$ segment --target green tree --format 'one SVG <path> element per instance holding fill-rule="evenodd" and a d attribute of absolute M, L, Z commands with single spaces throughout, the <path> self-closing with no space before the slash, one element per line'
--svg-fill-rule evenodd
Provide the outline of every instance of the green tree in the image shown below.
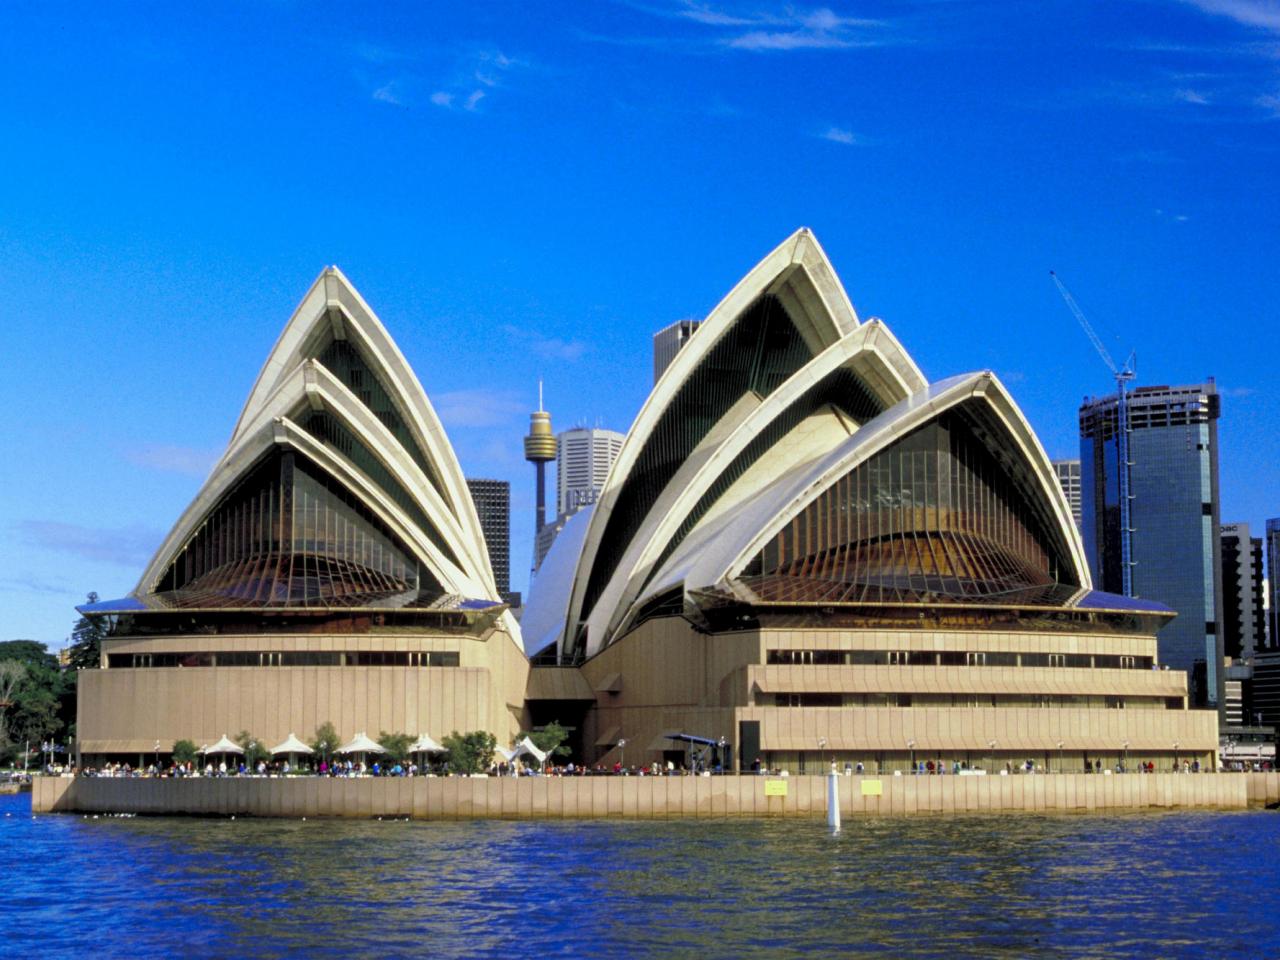
<path fill-rule="evenodd" d="M 446 760 L 454 772 L 473 774 L 485 772 L 491 764 L 497 745 L 494 735 L 486 731 L 473 731 L 460 735 L 456 730 L 443 739 L 441 745 L 448 751 Z"/>
<path fill-rule="evenodd" d="M 194 763 L 197 758 L 197 748 L 193 741 L 186 739 L 182 739 L 175 742 L 172 752 L 173 761 L 178 764 Z"/>
<path fill-rule="evenodd" d="M 556 720 L 532 731 L 522 731 L 516 739 L 519 740 L 528 737 L 534 745 L 547 754 L 548 758 L 555 756 L 568 756 L 571 752 L 570 748 L 565 744 L 569 736 L 569 731 Z"/>
<path fill-rule="evenodd" d="M 2 710 L 7 734 L 12 744 L 29 743 L 36 745 L 45 740 L 54 738 L 65 727 L 60 712 L 67 693 L 68 680 L 61 670 L 56 657 L 48 651 L 46 645 L 30 640 L 0 641 L 0 662 L 20 664 L 23 676 L 14 683 L 7 698 L 8 706 Z"/>
<path fill-rule="evenodd" d="M 26 666 L 21 662 L 10 660 L 0 662 L 0 750 L 9 744 L 9 720 L 14 704 L 14 695 L 19 685 L 26 676 Z"/>
<path fill-rule="evenodd" d="M 251 771 L 255 770 L 259 761 L 266 761 L 272 759 L 268 749 L 262 742 L 260 738 L 255 737 L 246 730 L 242 730 L 235 738 L 235 742 L 244 749 L 244 762 L 247 768 Z"/>
<path fill-rule="evenodd" d="M 106 635 L 105 619 L 100 617 L 87 617 L 82 615 L 77 621 L 73 628 L 70 645 L 70 668 L 75 669 L 98 669 L 101 663 L 101 644 Z M 87 603 L 97 603 L 98 596 L 97 592 L 89 592 Z"/>
<path fill-rule="evenodd" d="M 403 763 L 408 756 L 410 747 L 416 738 L 407 734 L 401 733 L 390 733 L 382 732 L 376 742 L 386 750 L 386 760 L 395 763 Z"/>
<path fill-rule="evenodd" d="M 317 755 L 327 763 L 332 755 L 341 744 L 341 741 L 332 722 L 326 720 L 316 730 L 310 745 Z"/>

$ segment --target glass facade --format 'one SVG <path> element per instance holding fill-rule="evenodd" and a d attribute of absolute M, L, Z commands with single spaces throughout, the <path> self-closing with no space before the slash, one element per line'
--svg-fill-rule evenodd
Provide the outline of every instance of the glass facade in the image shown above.
<path fill-rule="evenodd" d="M 1213 383 L 1184 387 L 1138 388 L 1129 396 L 1131 513 L 1133 561 L 1132 580 L 1135 595 L 1167 604 L 1179 616 L 1160 631 L 1158 639 L 1161 663 L 1194 674 L 1198 662 L 1206 680 L 1197 700 L 1218 707 L 1222 702 L 1221 662 L 1223 654 L 1219 590 L 1220 575 L 1217 428 L 1220 402 Z M 1116 400 L 1114 396 L 1088 402 L 1080 410 L 1083 533 L 1087 555 L 1097 588 L 1120 593 L 1120 566 Z"/>
<path fill-rule="evenodd" d="M 343 606 L 360 605 L 422 588 L 443 592 L 422 573 L 412 553 L 347 492 L 300 454 L 277 449 L 242 479 L 209 514 L 157 583 L 155 591 L 171 607 L 281 606 Z"/>
<path fill-rule="evenodd" d="M 945 413 L 864 462 L 833 484 L 783 528 L 745 571 L 747 582 L 760 587 L 766 579 L 772 599 L 788 600 L 784 582 L 794 582 L 794 599 L 815 598 L 814 585 L 825 587 L 821 599 L 836 602 L 887 602 L 926 597 L 999 597 L 1060 583 L 1072 585 L 1063 543 L 1045 519 L 1045 505 L 1001 463 L 962 411 Z"/>

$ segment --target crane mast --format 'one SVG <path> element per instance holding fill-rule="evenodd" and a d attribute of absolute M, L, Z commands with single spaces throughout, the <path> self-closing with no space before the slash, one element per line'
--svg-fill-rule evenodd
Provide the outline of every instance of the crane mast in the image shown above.
<path fill-rule="evenodd" d="M 1121 592 L 1126 596 L 1133 596 L 1132 573 L 1135 563 L 1133 559 L 1131 510 L 1133 498 L 1131 487 L 1130 431 L 1128 405 L 1128 384 L 1136 378 L 1136 354 L 1131 352 L 1123 367 L 1117 366 L 1074 298 L 1054 271 L 1049 273 L 1063 299 L 1116 381 L 1117 389 L 1117 424 L 1116 429 L 1121 567 Z"/>

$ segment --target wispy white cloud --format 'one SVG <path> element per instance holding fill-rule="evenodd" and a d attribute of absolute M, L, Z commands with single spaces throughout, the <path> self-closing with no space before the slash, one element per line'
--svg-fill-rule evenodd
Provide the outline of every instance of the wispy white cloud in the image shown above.
<path fill-rule="evenodd" d="M 218 457 L 218 450 L 167 444 L 156 444 L 152 443 L 125 450 L 125 458 L 135 465 L 159 471 L 202 477 L 207 475 Z"/>
<path fill-rule="evenodd" d="M 843 145 L 853 145 L 858 143 L 858 139 L 853 132 L 846 129 L 834 126 L 830 126 L 826 130 L 819 134 L 819 138 Z"/>
<path fill-rule="evenodd" d="M 577 340 L 564 340 L 560 338 L 546 336 L 538 331 L 505 324 L 502 330 L 515 346 L 529 351 L 542 358 L 572 362 L 576 361 L 588 352 L 589 346 L 586 342 Z"/>
<path fill-rule="evenodd" d="M 523 403 L 513 390 L 465 389 L 463 390 L 438 392 L 432 396 L 433 406 L 446 428 L 477 428 L 507 425 L 527 413 L 527 402 Z"/>
<path fill-rule="evenodd" d="M 1266 94 L 1258 97 L 1254 100 L 1255 105 L 1265 111 L 1273 118 L 1280 119 L 1280 95 Z"/>
<path fill-rule="evenodd" d="M 1280 4 L 1273 0 L 1184 0 L 1184 2 L 1201 10 L 1206 13 L 1225 17 L 1245 26 L 1262 29 L 1272 32 L 1280 33 Z"/>
<path fill-rule="evenodd" d="M 397 91 L 398 82 L 393 80 L 376 89 L 372 95 L 372 99 L 376 101 L 398 106 L 402 106 L 403 102 Z"/>
<path fill-rule="evenodd" d="M 1254 395 L 1258 392 L 1255 388 L 1247 386 L 1236 386 L 1238 387 L 1219 388 L 1219 393 L 1225 396 L 1235 398 L 1246 398 Z"/>
<path fill-rule="evenodd" d="M 642 2 L 624 0 L 630 6 L 646 14 L 701 26 L 710 31 L 700 45 L 754 52 L 767 52 L 855 48 L 882 45 L 890 41 L 886 21 L 848 16 L 826 7 L 806 8 L 785 4 L 758 7 L 748 12 L 729 10 L 698 0 L 677 0 L 673 2 Z M 682 47 L 668 39 L 646 38 L 592 37 L 607 42 L 662 46 L 669 50 Z"/>
<path fill-rule="evenodd" d="M 1196 90 L 1188 88 L 1175 90 L 1174 96 L 1176 100 L 1195 105 L 1209 105 L 1211 101 L 1208 95 Z"/>
<path fill-rule="evenodd" d="M 448 109 L 459 109 L 469 112 L 480 112 L 480 106 L 491 92 L 506 85 L 510 73 L 517 68 L 525 66 L 524 62 L 508 56 L 495 48 L 467 53 L 452 80 L 431 95 L 430 100 L 434 105 Z"/>
<path fill-rule="evenodd" d="M 138 525 L 122 527 L 94 527 L 57 521 L 28 520 L 15 523 L 14 528 L 20 539 L 30 547 L 77 556 L 85 559 L 136 568 L 143 566 L 163 537 L 163 532 Z"/>

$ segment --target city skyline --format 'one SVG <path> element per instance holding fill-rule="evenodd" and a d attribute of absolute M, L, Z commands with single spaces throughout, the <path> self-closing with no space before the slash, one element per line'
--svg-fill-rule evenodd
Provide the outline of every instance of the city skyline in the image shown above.
<path fill-rule="evenodd" d="M 675 4 L 567 8 L 527 22 L 508 7 L 435 16 L 430 30 L 406 7 L 358 23 L 331 7 L 322 31 L 295 9 L 176 15 L 146 26 L 87 7 L 82 16 L 15 10 L 0 74 L 25 93 L 0 104 L 22 148 L 0 160 L 0 250 L 5 254 L 11 373 L 0 390 L 14 416 L 5 435 L 19 456 L 0 482 L 1 636 L 62 645 L 85 595 L 124 596 L 164 535 L 148 517 L 179 515 L 199 488 L 250 385 L 244 374 L 268 349 L 301 289 L 324 265 L 336 262 L 375 303 L 434 402 L 466 473 L 512 483 L 513 590 L 526 590 L 524 559 L 532 554 L 533 476 L 519 449 L 540 376 L 555 423 L 596 422 L 625 433 L 652 384 L 652 333 L 678 319 L 702 319 L 758 255 L 804 224 L 817 230 L 862 320 L 879 315 L 909 342 L 926 375 L 991 368 L 1004 380 L 1054 459 L 1075 457 L 1078 402 L 1110 392 L 1112 380 L 1047 279 L 1058 269 L 1114 355 L 1138 350 L 1138 386 L 1219 380 L 1222 520 L 1261 529 L 1277 515 L 1280 397 L 1271 379 L 1265 309 L 1276 297 L 1277 200 L 1270 185 L 1277 117 L 1270 53 L 1280 30 L 1205 2 L 1111 9 L 1049 4 L 1033 22 L 1007 11 L 868 6 L 853 13 L 777 7 L 766 13 Z M 319 150 L 309 131 L 329 124 L 343 146 Z M 204 56 L 212 37 L 232 55 Z M 65 78 L 95 72 L 92 88 Z"/>

